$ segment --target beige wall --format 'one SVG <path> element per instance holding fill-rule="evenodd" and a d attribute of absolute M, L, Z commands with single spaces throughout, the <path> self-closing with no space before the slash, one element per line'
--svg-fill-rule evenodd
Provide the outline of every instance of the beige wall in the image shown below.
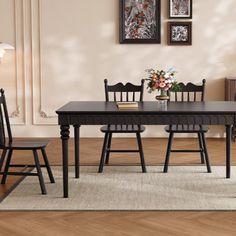
<path fill-rule="evenodd" d="M 118 40 L 119 28 L 118 0 L 0 0 L 0 41 L 8 42 L 16 47 L 15 52 L 9 52 L 4 58 L 0 66 L 0 84 L 6 89 L 12 124 L 14 123 L 13 131 L 16 136 L 59 136 L 55 111 L 59 107 L 71 100 L 104 100 L 103 79 L 107 78 L 113 83 L 118 81 L 139 83 L 140 79 L 145 77 L 145 69 L 150 67 L 167 69 L 173 66 L 178 70 L 177 81 L 188 82 L 200 82 L 203 78 L 207 78 L 206 100 L 222 100 L 224 96 L 224 77 L 236 75 L 235 61 L 236 57 L 236 0 L 195 0 L 193 4 L 193 45 L 180 47 L 168 46 L 166 42 L 167 30 L 167 0 L 162 0 L 162 43 L 154 45 L 120 45 Z M 145 135 L 149 137 L 166 135 L 161 127 L 149 127 Z M 82 127 L 82 136 L 99 136 L 98 127 Z M 223 129 L 219 127 L 214 127 L 208 135 L 217 137 L 223 135 Z M 155 95 L 145 93 L 145 100 L 154 100 Z"/>

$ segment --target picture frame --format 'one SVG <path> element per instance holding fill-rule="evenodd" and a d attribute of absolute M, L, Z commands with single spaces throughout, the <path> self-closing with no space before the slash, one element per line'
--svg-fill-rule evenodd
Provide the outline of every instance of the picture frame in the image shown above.
<path fill-rule="evenodd" d="M 120 43 L 123 44 L 127 43 L 128 44 L 161 44 L 161 0 L 120 0 Z"/>
<path fill-rule="evenodd" d="M 192 45 L 192 22 L 168 22 L 168 45 L 184 46 L 185 45 Z"/>
<path fill-rule="evenodd" d="M 192 0 L 169 0 L 169 18 L 172 19 L 192 19 Z"/>

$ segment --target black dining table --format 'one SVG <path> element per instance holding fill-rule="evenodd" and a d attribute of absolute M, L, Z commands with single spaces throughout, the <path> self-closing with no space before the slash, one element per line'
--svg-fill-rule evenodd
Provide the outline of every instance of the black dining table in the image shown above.
<path fill-rule="evenodd" d="M 79 179 L 80 165 L 79 161 L 80 149 L 80 125 L 106 125 L 111 124 L 115 125 L 124 124 L 151 125 L 171 125 L 175 124 L 206 125 L 224 125 L 226 130 L 226 178 L 230 178 L 231 154 L 231 138 L 232 126 L 236 124 L 236 102 L 224 101 L 189 102 L 168 102 L 165 106 L 155 101 L 151 102 L 147 101 L 138 103 L 138 109 L 118 109 L 116 102 L 90 101 L 73 101 L 66 104 L 56 111 L 58 115 L 58 123 L 60 126 L 60 132 L 62 143 L 63 178 L 63 191 L 65 199 L 69 196 L 68 181 L 68 141 L 70 137 L 70 126 L 74 126 L 74 144 L 75 166 L 75 177 Z"/>

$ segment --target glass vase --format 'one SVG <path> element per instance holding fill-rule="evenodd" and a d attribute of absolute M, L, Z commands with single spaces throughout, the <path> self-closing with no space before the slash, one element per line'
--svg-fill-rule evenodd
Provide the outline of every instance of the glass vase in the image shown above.
<path fill-rule="evenodd" d="M 169 99 L 169 97 L 166 90 L 163 89 L 159 91 L 159 95 L 156 96 L 156 100 L 159 101 L 168 101 Z"/>
<path fill-rule="evenodd" d="M 158 103 L 158 106 L 162 109 L 167 107 L 167 103 L 169 99 L 169 97 L 167 93 L 168 92 L 164 90 L 160 90 L 159 93 L 160 94 L 155 97 Z"/>

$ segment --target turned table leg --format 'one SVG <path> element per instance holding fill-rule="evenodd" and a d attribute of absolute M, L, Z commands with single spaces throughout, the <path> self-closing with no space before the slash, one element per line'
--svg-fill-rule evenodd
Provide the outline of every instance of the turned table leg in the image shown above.
<path fill-rule="evenodd" d="M 64 198 L 68 198 L 68 143 L 70 131 L 69 132 L 70 127 L 67 125 L 61 125 L 60 128 L 61 130 L 60 135 L 61 133 L 62 147 L 62 152 L 63 170 L 63 188 Z"/>
<path fill-rule="evenodd" d="M 231 139 L 232 125 L 226 125 L 226 178 L 230 178 L 231 172 Z"/>
<path fill-rule="evenodd" d="M 75 125 L 74 128 L 74 143 L 75 159 L 75 178 L 79 178 L 80 172 L 80 144 L 79 140 L 80 138 L 80 127 L 79 125 Z"/>

